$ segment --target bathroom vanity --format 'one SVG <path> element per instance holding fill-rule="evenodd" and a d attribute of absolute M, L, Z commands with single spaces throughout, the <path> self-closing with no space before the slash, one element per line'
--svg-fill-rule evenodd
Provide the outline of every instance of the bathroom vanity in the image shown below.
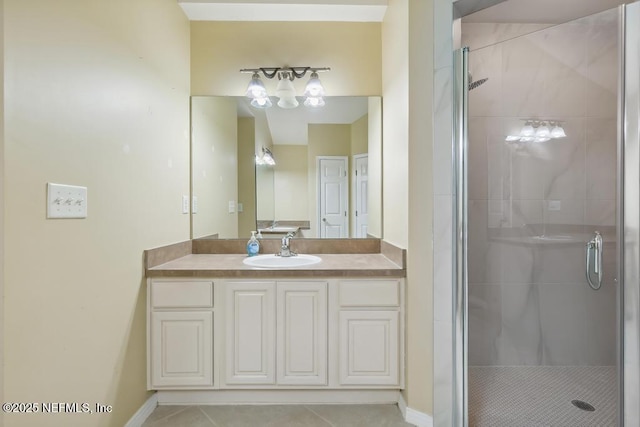
<path fill-rule="evenodd" d="M 377 392 L 396 391 L 404 387 L 404 252 L 397 250 L 393 255 L 373 252 L 377 246 L 355 253 L 326 253 L 325 242 L 304 242 L 323 259 L 320 263 L 304 267 L 269 269 L 250 267 L 242 263 L 246 256 L 237 252 L 237 248 L 223 248 L 229 241 L 198 243 L 193 242 L 192 253 L 174 254 L 156 265 L 147 257 L 148 315 L 148 389 L 164 391 L 165 401 L 173 403 L 246 403 L 299 401 L 308 403 L 332 401 L 336 391 L 352 391 L 351 398 L 363 403 L 388 400 L 388 396 Z M 349 400 L 349 394 L 341 396 L 340 401 Z M 338 242 L 332 242 L 331 248 L 339 247 Z M 279 393 L 288 390 L 296 394 Z"/>

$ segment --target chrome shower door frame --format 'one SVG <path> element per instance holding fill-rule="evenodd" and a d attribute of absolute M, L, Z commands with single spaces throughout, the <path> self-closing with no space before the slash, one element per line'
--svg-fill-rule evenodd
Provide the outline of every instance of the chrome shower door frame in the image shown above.
<path fill-rule="evenodd" d="M 618 236 L 621 243 L 619 250 L 620 278 L 622 277 L 620 305 L 623 314 L 621 324 L 622 347 L 620 360 L 621 378 L 621 418 L 626 426 L 636 426 L 640 418 L 640 26 L 640 1 L 624 6 L 622 40 L 624 44 L 623 79 L 621 87 L 624 94 L 620 127 L 619 156 L 618 160 L 622 181 L 618 191 L 623 200 L 620 220 L 622 226 Z"/>
<path fill-rule="evenodd" d="M 453 223 L 453 257 L 455 265 L 453 275 L 453 301 L 454 305 L 453 332 L 454 357 L 453 366 L 453 425 L 457 427 L 467 427 L 469 422 L 468 417 L 468 306 L 467 298 L 468 292 L 468 262 L 467 250 L 468 238 L 468 181 L 467 177 L 468 127 L 468 87 L 469 83 L 468 61 L 469 49 L 465 47 L 454 52 L 454 84 L 453 157 L 453 189 L 455 193 L 453 210 L 454 214 Z"/>

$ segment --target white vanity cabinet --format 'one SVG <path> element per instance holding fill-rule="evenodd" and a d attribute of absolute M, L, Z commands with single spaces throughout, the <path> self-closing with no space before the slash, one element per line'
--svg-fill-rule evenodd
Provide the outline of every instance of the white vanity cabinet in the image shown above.
<path fill-rule="evenodd" d="M 275 384 L 275 286 L 276 282 L 253 281 L 251 282 L 229 282 L 224 284 L 225 304 L 225 343 L 224 347 L 225 363 L 225 384 Z"/>
<path fill-rule="evenodd" d="M 224 284 L 225 302 L 225 385 L 326 385 L 327 379 L 327 282 L 309 281 L 256 281 L 252 282 L 230 281 Z"/>
<path fill-rule="evenodd" d="M 341 385 L 399 385 L 401 330 L 400 325 L 401 289 L 399 280 L 345 280 L 338 283 L 339 325 L 339 380 Z"/>
<path fill-rule="evenodd" d="M 182 388 L 209 388 L 213 386 L 213 281 L 180 281 L 154 280 L 149 289 L 149 323 L 148 344 L 149 350 L 148 377 L 149 389 Z"/>
<path fill-rule="evenodd" d="M 302 390 L 343 389 L 399 389 L 404 387 L 404 280 L 400 278 L 302 278 L 236 279 L 224 278 L 214 280 L 149 278 L 149 389 L 265 390 L 290 389 Z"/>

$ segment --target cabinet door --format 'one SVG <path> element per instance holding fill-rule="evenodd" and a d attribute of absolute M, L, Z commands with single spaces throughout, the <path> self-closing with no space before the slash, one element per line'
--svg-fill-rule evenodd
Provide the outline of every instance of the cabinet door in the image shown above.
<path fill-rule="evenodd" d="M 339 350 L 340 370 L 340 383 L 344 385 L 397 385 L 399 378 L 399 346 L 398 311 L 341 311 L 339 315 L 340 323 L 340 346 Z"/>
<path fill-rule="evenodd" d="M 212 312 L 151 312 L 151 383 L 153 387 L 213 386 L 213 360 L 212 351 L 213 323 Z"/>
<path fill-rule="evenodd" d="M 327 282 L 278 282 L 277 290 L 277 383 L 287 385 L 325 385 L 327 381 Z"/>
<path fill-rule="evenodd" d="M 226 295 L 226 342 L 225 348 L 226 370 L 226 384 L 275 384 L 275 282 L 228 282 L 225 289 Z"/>

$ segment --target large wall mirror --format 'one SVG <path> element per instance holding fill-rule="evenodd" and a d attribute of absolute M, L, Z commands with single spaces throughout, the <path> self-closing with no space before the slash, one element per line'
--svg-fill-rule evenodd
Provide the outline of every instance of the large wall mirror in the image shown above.
<path fill-rule="evenodd" d="M 191 230 L 193 238 L 249 238 L 251 231 L 261 229 L 263 238 L 278 238 L 290 230 L 296 232 L 296 237 L 325 238 L 347 238 L 382 237 L 382 105 L 380 97 L 327 97 L 325 107 L 312 108 L 301 105 L 294 109 L 281 109 L 275 103 L 268 110 L 251 107 L 246 97 L 197 96 L 191 98 L 192 214 Z"/>

